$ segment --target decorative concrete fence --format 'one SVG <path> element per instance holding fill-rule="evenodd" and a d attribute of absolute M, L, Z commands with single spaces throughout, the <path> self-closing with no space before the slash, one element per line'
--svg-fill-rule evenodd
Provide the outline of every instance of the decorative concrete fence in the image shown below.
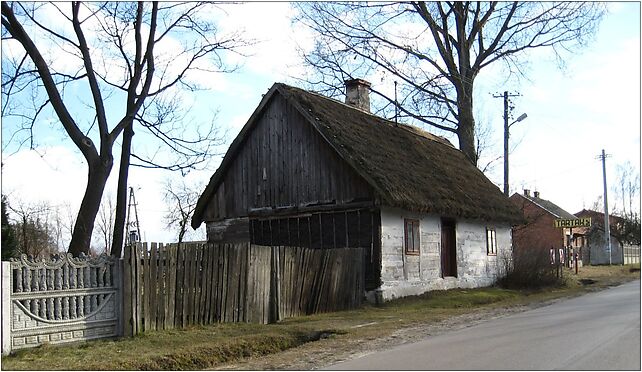
<path fill-rule="evenodd" d="M 640 245 L 625 244 L 623 246 L 624 264 L 639 264 L 640 262 Z"/>
<path fill-rule="evenodd" d="M 24 255 L 9 262 L 2 262 L 2 353 L 6 354 L 13 350 L 45 343 L 55 344 L 76 341 L 119 336 L 122 332 L 121 267 L 120 261 L 104 255 L 96 258 L 75 258 L 68 254 L 61 254 L 46 260 L 33 260 Z"/>
<path fill-rule="evenodd" d="M 221 322 L 247 322 L 270 323 L 289 317 L 359 307 L 364 291 L 364 248 L 337 248 L 317 249 L 277 246 L 260 246 L 247 243 L 223 244 L 138 244 L 125 248 L 124 260 L 101 255 L 97 258 L 74 258 L 68 253 L 45 260 L 32 260 L 23 255 L 20 259 L 2 263 L 2 353 L 46 343 L 55 344 L 76 341 L 134 335 L 145 332 Z"/>

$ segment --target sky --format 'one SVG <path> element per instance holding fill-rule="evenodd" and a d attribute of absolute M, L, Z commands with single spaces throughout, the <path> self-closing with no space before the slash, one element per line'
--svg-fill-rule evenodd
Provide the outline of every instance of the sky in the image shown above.
<path fill-rule="evenodd" d="M 609 13 L 601 24 L 593 42 L 567 60 L 562 71 L 548 53 L 533 53 L 529 61 L 528 79 L 507 82 L 496 70 L 482 73 L 476 81 L 475 102 L 476 120 L 489 129 L 489 148 L 483 160 L 499 157 L 503 150 L 502 99 L 492 97 L 504 91 L 519 92 L 520 96 L 514 98 L 515 117 L 525 112 L 529 117 L 511 127 L 510 182 L 511 194 L 526 189 L 539 191 L 542 197 L 573 213 L 592 206 L 603 192 L 602 165 L 597 156 L 603 148 L 610 156 L 607 160 L 607 182 L 614 183 L 617 177 L 617 166 L 629 161 L 638 173 L 640 166 L 640 3 L 609 3 Z M 194 117 L 214 117 L 218 126 L 227 132 L 226 141 L 205 170 L 190 172 L 185 179 L 186 183 L 204 186 L 218 166 L 226 149 L 274 82 L 283 82 L 295 85 L 304 71 L 297 53 L 297 46 L 309 50 L 314 39 L 304 28 L 293 29 L 290 18 L 295 13 L 288 2 L 223 5 L 224 13 L 216 15 L 220 31 L 244 30 L 246 36 L 258 42 L 246 51 L 246 56 L 234 56 L 228 61 L 242 64 L 234 74 L 220 74 L 203 79 L 210 90 L 186 94 L 185 101 Z M 12 199 L 31 203 L 44 202 L 76 212 L 85 189 L 87 169 L 79 153 L 65 137 L 53 116 L 44 119 L 36 133 L 38 147 L 34 150 L 5 145 L 11 128 L 3 122 L 2 193 Z M 135 190 L 143 241 L 175 242 L 175 235 L 163 220 L 167 208 L 163 201 L 163 185 L 168 178 L 179 183 L 180 174 L 165 171 L 132 168 L 129 183 Z M 503 188 L 503 165 L 501 157 L 486 175 L 499 187 Z M 114 166 L 105 195 L 114 198 L 117 170 Z M 609 203 L 612 207 L 616 200 L 609 186 Z M 3 42 L 3 53 L 11 52 L 9 47 Z M 195 237 L 204 236 L 202 229 Z"/>

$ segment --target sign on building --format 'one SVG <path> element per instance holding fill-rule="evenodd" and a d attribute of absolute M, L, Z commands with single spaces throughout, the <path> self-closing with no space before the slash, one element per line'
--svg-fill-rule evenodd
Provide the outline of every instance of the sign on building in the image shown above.
<path fill-rule="evenodd" d="M 590 227 L 591 225 L 591 219 L 592 218 L 588 217 L 587 218 L 567 219 L 556 219 L 554 222 L 555 227 L 558 228 L 563 228 L 586 227 Z"/>

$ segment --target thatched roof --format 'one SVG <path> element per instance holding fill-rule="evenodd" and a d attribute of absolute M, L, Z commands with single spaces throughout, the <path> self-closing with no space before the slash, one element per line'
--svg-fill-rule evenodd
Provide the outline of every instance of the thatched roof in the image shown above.
<path fill-rule="evenodd" d="M 379 195 L 382 204 L 424 213 L 432 213 L 444 216 L 501 222 L 517 222 L 522 220 L 521 213 L 498 188 L 457 149 L 446 140 L 409 125 L 398 124 L 360 110 L 333 99 L 277 82 L 266 95 L 239 137 L 244 135 L 273 94 L 280 94 L 303 115 L 337 153 L 362 177 L 368 182 Z M 222 177 L 215 174 L 198 203 L 191 225 L 200 225 L 204 207 L 209 199 L 208 193 L 214 192 L 216 180 Z M 240 147 L 242 140 L 237 137 L 225 158 L 234 151 L 235 143 Z"/>

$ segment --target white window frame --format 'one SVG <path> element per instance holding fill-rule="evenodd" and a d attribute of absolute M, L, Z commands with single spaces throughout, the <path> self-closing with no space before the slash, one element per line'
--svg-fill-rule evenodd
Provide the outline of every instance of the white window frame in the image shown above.
<path fill-rule="evenodd" d="M 487 251 L 487 255 L 490 256 L 496 256 L 497 254 L 497 248 L 496 229 L 493 227 L 486 227 L 486 235 Z"/>

